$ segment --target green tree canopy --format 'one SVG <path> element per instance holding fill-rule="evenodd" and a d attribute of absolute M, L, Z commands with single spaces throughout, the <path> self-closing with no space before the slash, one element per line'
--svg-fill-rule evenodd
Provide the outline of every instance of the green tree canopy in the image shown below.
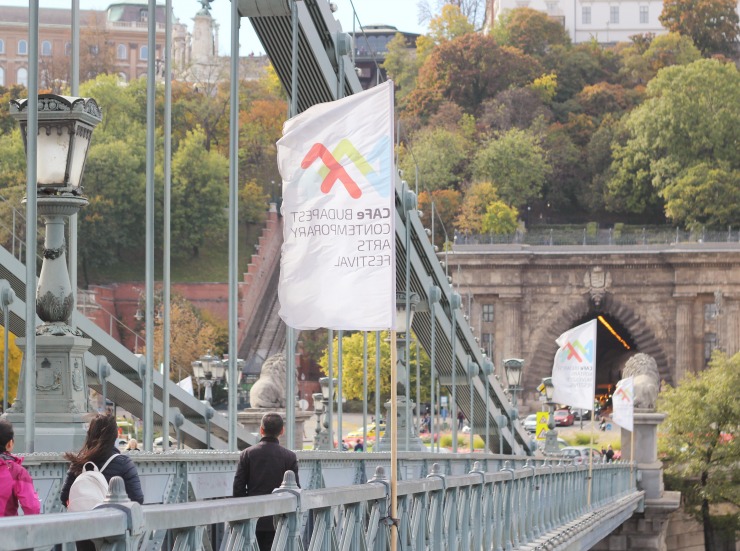
<path fill-rule="evenodd" d="M 688 373 L 675 388 L 667 388 L 659 396 L 658 409 L 668 415 L 661 429 L 660 449 L 667 454 L 667 474 L 676 476 L 686 484 L 684 495 L 686 507 L 704 526 L 705 549 L 718 549 L 714 542 L 715 528 L 724 527 L 734 541 L 740 532 L 740 524 L 737 511 L 740 506 L 740 464 L 737 459 L 740 455 L 740 402 L 737 398 L 737 390 L 740 386 L 740 353 L 728 358 L 722 353 L 715 352 L 708 368 L 696 374 Z M 729 514 L 724 514 L 716 507 L 722 504 L 729 505 Z"/>
<path fill-rule="evenodd" d="M 342 338 L 342 387 L 344 396 L 348 399 L 360 399 L 374 397 L 376 388 L 375 367 L 376 349 L 379 344 L 381 361 L 380 376 L 381 400 L 385 401 L 390 395 L 390 344 L 388 332 L 380 332 L 380 342 L 376 342 L 376 332 L 367 332 L 367 344 L 368 388 L 367 393 L 363 393 L 364 340 L 364 332 L 354 332 L 350 334 L 345 333 Z M 431 379 L 430 362 L 424 350 L 420 348 L 420 368 L 421 398 L 423 402 L 429 400 L 430 390 L 428 386 Z M 410 392 L 415 402 L 416 374 L 417 357 L 415 341 L 412 341 L 410 348 L 409 374 L 410 378 Z M 338 363 L 338 336 L 332 343 L 333 364 L 336 370 Z M 319 363 L 324 367 L 325 376 L 328 363 L 328 352 L 325 351 Z"/>
<path fill-rule="evenodd" d="M 701 195 L 705 197 L 721 197 L 726 185 L 731 185 L 740 167 L 740 150 L 737 139 L 737 130 L 740 126 L 740 74 L 734 64 L 711 60 L 700 60 L 688 65 L 670 67 L 660 71 L 647 87 L 648 99 L 630 113 L 624 124 L 629 136 L 624 145 L 617 145 L 614 150 L 613 177 L 609 183 L 609 191 L 612 196 L 626 198 L 639 190 L 644 202 L 649 202 L 648 186 L 652 185 L 666 201 L 693 196 L 693 192 L 681 188 L 697 183 L 695 172 L 689 177 L 686 171 L 699 164 L 726 172 L 722 177 L 716 172 L 711 181 L 718 186 L 714 190 L 703 189 Z M 690 223 L 695 220 L 713 220 L 713 216 L 696 205 L 691 219 L 675 218 L 678 223 Z M 682 209 L 669 209 L 677 216 Z M 740 220 L 736 219 L 723 222 L 737 224 Z M 638 208 L 645 205 L 631 205 Z"/>
<path fill-rule="evenodd" d="M 481 232 L 498 235 L 506 235 L 514 233 L 518 226 L 518 210 L 505 204 L 503 201 L 493 201 L 487 206 L 486 211 L 481 220 Z"/>
<path fill-rule="evenodd" d="M 689 36 L 700 51 L 705 55 L 709 55 L 718 53 L 730 55 L 734 53 L 736 43 L 740 34 L 738 23 L 737 3 L 733 0 L 663 0 L 663 10 L 659 18 L 662 25 L 670 31 Z"/>
<path fill-rule="evenodd" d="M 432 191 L 442 189 L 459 189 L 460 185 L 468 177 L 468 155 L 471 148 L 468 140 L 458 131 L 449 130 L 445 128 L 425 127 L 414 135 L 412 141 L 399 149 L 399 166 L 403 171 L 406 179 L 410 181 L 417 172 L 424 188 Z"/>
<path fill-rule="evenodd" d="M 211 240 L 222 241 L 226 232 L 227 222 L 225 214 L 228 198 L 228 160 L 215 150 L 207 151 L 204 146 L 205 136 L 201 128 L 195 128 L 183 141 L 173 157 L 172 166 L 172 242 L 179 244 L 172 254 L 198 256 L 200 248 Z"/>
<path fill-rule="evenodd" d="M 696 47 L 690 37 L 671 32 L 652 38 L 647 46 L 643 48 L 644 44 L 634 44 L 623 49 L 621 53 L 623 66 L 620 73 L 629 84 L 636 85 L 645 84 L 656 75 L 660 69 L 673 65 L 683 65 L 691 63 L 701 58 L 701 53 Z"/>
<path fill-rule="evenodd" d="M 519 207 L 524 206 L 530 201 L 540 196 L 541 189 L 551 169 L 546 159 L 544 151 L 532 133 L 515 128 L 491 140 L 480 149 L 475 159 L 475 178 L 492 182 L 504 203 Z"/>
<path fill-rule="evenodd" d="M 483 219 L 487 211 L 488 205 L 499 200 L 496 188 L 490 181 L 482 181 L 470 184 L 465 191 L 461 209 L 456 221 L 456 227 L 461 231 L 467 233 L 482 233 Z"/>

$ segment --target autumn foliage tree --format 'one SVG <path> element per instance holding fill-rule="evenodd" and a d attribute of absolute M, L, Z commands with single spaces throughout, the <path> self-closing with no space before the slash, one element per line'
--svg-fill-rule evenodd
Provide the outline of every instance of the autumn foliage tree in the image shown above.
<path fill-rule="evenodd" d="M 517 8 L 504 13 L 495 26 L 494 35 L 499 43 L 515 47 L 527 54 L 534 56 L 543 56 L 552 45 L 570 45 L 570 39 L 563 25 L 541 11 L 530 8 Z"/>
<path fill-rule="evenodd" d="M 663 10 L 659 18 L 662 25 L 670 31 L 691 37 L 695 45 L 706 56 L 717 53 L 729 55 L 733 54 L 736 43 L 740 34 L 739 20 L 736 0 L 663 0 Z"/>

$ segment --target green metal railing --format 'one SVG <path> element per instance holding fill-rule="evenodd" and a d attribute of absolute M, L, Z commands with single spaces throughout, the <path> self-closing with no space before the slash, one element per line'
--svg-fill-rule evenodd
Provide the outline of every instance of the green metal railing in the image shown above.
<path fill-rule="evenodd" d="M 258 516 L 275 515 L 276 533 L 274 551 L 355 549 L 388 550 L 392 522 L 398 525 L 398 550 L 441 551 L 548 549 L 588 548 L 608 535 L 643 506 L 644 493 L 635 487 L 633 465 L 616 463 L 581 466 L 530 459 L 518 468 L 507 461 L 500 470 L 486 471 L 477 460 L 466 474 L 452 475 L 436 462 L 424 478 L 398 482 L 398 519 L 389 519 L 389 485 L 383 467 L 377 467 L 373 478 L 361 485 L 301 490 L 296 484 L 293 472 L 287 472 L 282 485 L 273 495 L 247 498 L 229 498 L 161 505 L 140 505 L 128 501 L 122 479 L 113 478 L 106 503 L 87 513 L 58 513 L 0 519 L 0 550 L 44 549 L 82 539 L 95 539 L 106 550 L 160 549 L 196 550 L 218 548 L 223 551 L 256 549 L 255 529 Z"/>

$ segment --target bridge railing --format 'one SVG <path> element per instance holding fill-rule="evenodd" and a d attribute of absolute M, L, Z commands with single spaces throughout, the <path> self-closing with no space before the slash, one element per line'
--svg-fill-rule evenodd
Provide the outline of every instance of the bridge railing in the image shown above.
<path fill-rule="evenodd" d="M 105 550 L 162 549 L 194 550 L 218 548 L 226 551 L 256 548 L 255 530 L 258 517 L 276 514 L 276 550 L 388 549 L 390 533 L 390 488 L 381 466 L 366 484 L 307 490 L 298 489 L 292 472 L 287 472 L 282 486 L 273 495 L 245 498 L 232 498 L 163 505 L 139 505 L 128 501 L 122 479 L 112 479 L 107 501 L 92 512 L 44 514 L 40 516 L 0 518 L 0 550 L 42 549 L 83 539 L 97 539 Z M 439 464 L 434 464 L 426 478 L 398 482 L 398 518 L 399 550 L 406 551 L 423 549 L 457 551 L 469 550 L 564 549 L 577 541 L 595 543 L 610 533 L 642 506 L 643 492 L 636 490 L 631 464 L 622 463 L 594 465 L 589 486 L 589 467 L 529 460 L 517 469 L 507 462 L 501 470 L 486 472 L 477 461 L 467 474 L 445 474 Z"/>

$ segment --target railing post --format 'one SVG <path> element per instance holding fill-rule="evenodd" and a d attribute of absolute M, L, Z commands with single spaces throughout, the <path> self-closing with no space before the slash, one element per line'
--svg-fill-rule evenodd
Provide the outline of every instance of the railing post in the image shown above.
<path fill-rule="evenodd" d="M 95 509 L 101 509 L 110 508 L 120 510 L 127 514 L 127 529 L 126 533 L 116 537 L 108 537 L 102 539 L 103 548 L 107 551 L 133 551 L 138 549 L 138 542 L 144 533 L 144 519 L 142 509 L 140 504 L 129 500 L 125 487 L 125 483 L 121 477 L 115 476 L 110 479 L 108 493 L 103 503 L 96 506 Z"/>
<path fill-rule="evenodd" d="M 514 506 L 514 493 L 515 475 L 514 471 L 511 467 L 510 461 L 505 461 L 504 466 L 500 471 L 507 471 L 511 473 L 511 480 L 503 483 L 506 492 L 506 496 L 503 501 L 502 506 L 503 518 L 503 533 L 504 547 L 505 551 L 511 551 L 514 549 L 513 542 L 515 532 L 512 521 L 512 510 Z"/>
<path fill-rule="evenodd" d="M 384 521 L 388 518 L 390 511 L 389 505 L 390 493 L 390 486 L 385 474 L 383 467 L 377 466 L 375 472 L 374 477 L 367 482 L 382 484 L 385 488 L 385 498 L 376 502 L 372 509 L 368 523 L 368 530 L 365 545 L 368 550 L 377 551 L 385 551 L 390 548 L 390 526 Z M 376 420 L 376 438 L 379 424 Z"/>
<path fill-rule="evenodd" d="M 427 478 L 439 478 L 442 482 L 442 489 L 430 492 L 430 499 L 428 516 L 430 525 L 430 538 L 429 547 L 430 551 L 441 551 L 444 549 L 449 549 L 449 547 L 443 544 L 444 532 L 444 518 L 445 494 L 447 485 L 445 475 L 441 473 L 441 469 L 439 463 L 434 463 Z"/>
<path fill-rule="evenodd" d="M 483 501 L 484 497 L 485 479 L 485 474 L 482 469 L 479 461 L 475 461 L 472 469 L 469 474 L 476 474 L 480 476 L 480 485 L 471 487 L 470 496 L 470 504 L 471 502 L 470 512 L 471 549 L 477 550 L 482 548 L 482 540 L 484 533 L 488 531 L 488 527 L 483 523 L 483 514 L 485 509 Z M 486 537 L 485 541 L 489 541 Z"/>
<path fill-rule="evenodd" d="M 524 529 L 522 535 L 522 543 L 527 543 L 534 540 L 536 536 L 536 528 L 537 508 L 541 500 L 537 498 L 539 491 L 539 487 L 537 483 L 536 469 L 532 462 L 532 460 L 528 458 L 523 468 L 529 468 L 532 472 L 531 478 L 529 478 L 527 486 L 529 490 L 526 494 L 526 501 L 524 507 Z"/>
<path fill-rule="evenodd" d="M 301 524 L 299 520 L 301 509 L 301 491 L 296 482 L 295 473 L 289 470 L 284 473 L 283 482 L 279 488 L 273 490 L 272 494 L 288 493 L 296 496 L 296 508 L 293 512 L 279 516 L 275 536 L 276 548 L 281 550 L 290 551 L 297 551 L 302 549 L 300 538 L 300 528 Z"/>

